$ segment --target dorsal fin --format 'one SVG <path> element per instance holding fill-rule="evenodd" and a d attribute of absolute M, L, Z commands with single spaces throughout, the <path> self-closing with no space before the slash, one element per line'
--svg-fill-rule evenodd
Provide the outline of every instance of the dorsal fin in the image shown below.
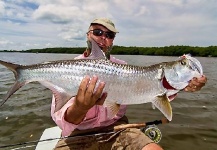
<path fill-rule="evenodd" d="M 98 45 L 95 40 L 91 39 L 92 40 L 88 41 L 88 44 L 91 49 L 91 52 L 89 56 L 84 59 L 110 59 L 106 57 L 106 55 L 103 51 Z"/>
<path fill-rule="evenodd" d="M 110 53 L 112 49 L 113 46 L 109 46 L 109 48 L 108 46 L 105 54 L 106 59 L 110 60 Z"/>

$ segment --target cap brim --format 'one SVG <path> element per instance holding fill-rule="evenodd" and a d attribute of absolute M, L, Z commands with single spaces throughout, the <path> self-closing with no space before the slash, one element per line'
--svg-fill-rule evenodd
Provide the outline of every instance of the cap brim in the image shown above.
<path fill-rule="evenodd" d="M 90 24 L 98 24 L 102 25 L 108 29 L 109 30 L 113 32 L 118 33 L 118 30 L 117 30 L 111 25 L 107 23 L 99 21 L 95 20 L 97 21 L 95 21 Z"/>

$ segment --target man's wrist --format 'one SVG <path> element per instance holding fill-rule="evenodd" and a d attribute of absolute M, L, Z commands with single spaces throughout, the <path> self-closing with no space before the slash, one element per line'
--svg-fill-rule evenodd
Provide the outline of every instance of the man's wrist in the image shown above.
<path fill-rule="evenodd" d="M 81 109 L 78 107 L 73 103 L 66 111 L 65 115 L 65 119 L 66 121 L 77 125 L 78 124 L 79 124 L 83 121 L 85 117 L 87 112 L 89 111 L 87 110 Z"/>

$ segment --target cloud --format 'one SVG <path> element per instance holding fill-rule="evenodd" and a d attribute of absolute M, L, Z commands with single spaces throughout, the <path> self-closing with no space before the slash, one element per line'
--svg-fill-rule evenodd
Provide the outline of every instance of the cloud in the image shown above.
<path fill-rule="evenodd" d="M 0 15 L 1 17 L 4 13 L 5 9 L 5 3 L 2 1 L 0 1 Z"/>
<path fill-rule="evenodd" d="M 53 22 L 54 23 L 59 23 L 66 24 L 72 22 L 73 18 L 79 17 L 79 11 L 80 11 L 78 7 L 73 6 L 69 7 L 61 6 L 57 6 L 53 4 L 49 4 L 47 5 L 39 6 L 39 7 L 33 14 L 33 18 L 38 19 L 40 19 Z"/>
<path fill-rule="evenodd" d="M 114 42 L 116 45 L 135 46 L 156 46 L 179 45 L 205 46 L 214 45 L 217 43 L 215 32 L 217 29 L 217 8 L 216 10 L 217 1 L 211 0 L 208 2 L 204 0 L 199 1 L 195 0 L 145 0 L 128 0 L 124 1 L 120 0 L 103 1 L 99 0 L 86 0 L 82 1 L 76 0 L 13 0 L 9 1 L 3 0 L 0 3 L 0 27 L 0 33 L 4 41 L 12 42 L 6 46 L 0 48 L 1 49 L 16 49 L 43 48 L 49 46 L 66 47 L 85 46 L 86 42 L 86 33 L 90 22 L 97 17 L 106 17 L 112 19 L 120 33 L 117 36 Z"/>
<path fill-rule="evenodd" d="M 13 44 L 14 43 L 4 39 L 0 39 L 0 45 L 1 47 L 5 47 L 9 45 L 9 44 Z"/>
<path fill-rule="evenodd" d="M 85 40 L 86 36 L 85 31 L 88 31 L 83 29 L 84 28 L 80 28 L 78 24 L 76 25 L 72 25 L 64 26 L 61 31 L 59 35 L 58 33 L 58 36 L 67 41 L 80 40 Z"/>

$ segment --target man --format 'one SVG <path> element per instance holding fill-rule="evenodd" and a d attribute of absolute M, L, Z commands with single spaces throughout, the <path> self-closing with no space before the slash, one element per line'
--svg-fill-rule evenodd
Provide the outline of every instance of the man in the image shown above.
<path fill-rule="evenodd" d="M 62 135 L 65 136 L 73 135 L 78 137 L 76 138 L 68 138 L 59 142 L 56 147 L 56 149 L 124 149 L 162 150 L 162 148 L 156 144 L 151 140 L 143 133 L 139 129 L 133 128 L 128 129 L 115 133 L 109 131 L 116 125 L 123 124 L 127 124 L 128 121 L 125 115 L 126 109 L 126 105 L 121 105 L 120 109 L 117 115 L 112 119 L 107 117 L 107 108 L 102 106 L 106 98 L 107 94 L 102 92 L 105 86 L 105 84 L 102 80 L 96 88 L 96 85 L 98 78 L 97 76 L 89 77 L 91 76 L 87 76 L 83 78 L 76 96 L 70 99 L 65 106 L 55 113 L 54 114 L 55 102 L 53 97 L 52 104 L 52 108 L 51 112 L 53 118 L 56 123 L 62 130 Z M 94 40 L 97 44 L 101 50 L 102 50 L 106 53 L 110 49 L 113 44 L 113 40 L 118 32 L 115 26 L 111 20 L 103 18 L 98 18 L 93 21 L 90 25 L 89 29 L 87 33 L 87 37 L 88 41 Z M 200 90 L 203 85 L 204 87 L 206 80 L 205 76 L 199 79 L 193 79 L 185 89 L 187 91 L 195 91 Z M 84 53 L 75 59 L 81 59 L 85 58 L 89 56 L 91 51 L 90 46 Z M 110 60 L 117 63 L 124 64 L 127 62 L 119 60 L 111 56 Z M 87 135 L 91 133 L 91 136 L 77 136 L 80 135 Z M 107 133 L 109 134 L 102 134 Z"/>

